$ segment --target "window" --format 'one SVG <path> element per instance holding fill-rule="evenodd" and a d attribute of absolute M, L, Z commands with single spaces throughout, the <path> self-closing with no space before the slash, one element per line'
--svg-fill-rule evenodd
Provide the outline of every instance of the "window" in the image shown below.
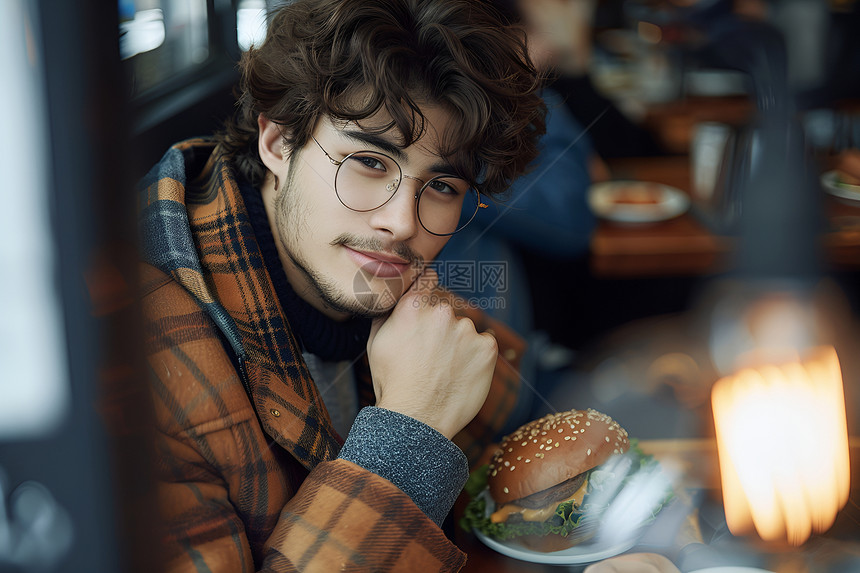
<path fill-rule="evenodd" d="M 0 265 L 7 280 L 0 281 L 0 295 L 7 301 L 16 301 L 5 306 L 0 324 L 0 355 L 4 370 L 0 380 L 0 440 L 43 437 L 66 420 L 71 403 L 61 301 L 58 295 L 57 256 L 55 238 L 48 206 L 51 202 L 51 157 L 43 142 L 51 140 L 45 118 L 49 110 L 41 77 L 44 65 L 41 41 L 33 37 L 40 32 L 27 0 L 4 2 L 0 9 L 0 75 L 16 89 L 4 90 L 1 97 L 4 109 L 16 112 L 2 114 L 0 129 L 4 136 L 0 146 L 0 169 L 4 174 L 5 183 L 0 191 L 0 202 L 15 215 L 7 217 L 0 229 Z M 0 530 L 4 519 L 2 487 L 0 489 Z M 0 570 L 5 562 L 0 542 Z"/>
<path fill-rule="evenodd" d="M 237 10 L 237 38 L 239 46 L 242 51 L 246 51 L 253 45 L 258 45 L 264 40 L 267 28 L 267 24 L 266 13 L 267 9 L 265 0 L 240 0 Z"/>
<path fill-rule="evenodd" d="M 131 61 L 132 94 L 137 95 L 179 74 L 184 73 L 204 63 L 210 54 L 209 26 L 206 0 L 119 0 L 120 28 L 120 52 L 123 59 Z"/>

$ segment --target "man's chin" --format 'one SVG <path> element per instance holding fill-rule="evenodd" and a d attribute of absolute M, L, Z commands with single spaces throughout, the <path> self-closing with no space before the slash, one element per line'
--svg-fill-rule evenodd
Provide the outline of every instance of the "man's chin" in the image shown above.
<path fill-rule="evenodd" d="M 399 297 L 395 298 L 387 291 L 380 293 L 355 293 L 354 315 L 369 318 L 373 318 L 383 316 L 389 314 L 397 304 Z"/>
<path fill-rule="evenodd" d="M 386 308 L 361 308 L 352 313 L 353 317 L 361 318 L 372 319 L 386 316 L 391 313 L 394 306 Z"/>
<path fill-rule="evenodd" d="M 323 297 L 324 303 L 328 308 L 340 314 L 362 318 L 375 318 L 385 316 L 391 312 L 396 305 L 399 296 L 395 298 L 388 290 L 381 293 L 368 292 L 355 293 L 351 296 L 343 295 L 336 297 Z"/>
<path fill-rule="evenodd" d="M 405 281 L 409 278 L 402 275 L 394 277 L 384 277 L 374 276 L 360 270 L 352 278 L 351 288 L 346 289 L 343 295 L 350 300 L 348 302 L 353 314 L 361 316 L 375 317 L 387 314 L 395 307 L 400 298 L 409 286 Z"/>

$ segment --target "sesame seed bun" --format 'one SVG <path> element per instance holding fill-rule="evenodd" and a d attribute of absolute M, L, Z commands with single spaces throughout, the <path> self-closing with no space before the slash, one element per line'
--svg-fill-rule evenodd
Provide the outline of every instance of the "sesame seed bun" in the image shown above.
<path fill-rule="evenodd" d="M 502 439 L 489 467 L 488 484 L 490 494 L 498 505 L 511 502 L 556 486 L 605 462 L 611 455 L 624 453 L 629 447 L 628 433 L 609 416 L 592 409 L 574 410 L 548 415 L 528 423 Z"/>

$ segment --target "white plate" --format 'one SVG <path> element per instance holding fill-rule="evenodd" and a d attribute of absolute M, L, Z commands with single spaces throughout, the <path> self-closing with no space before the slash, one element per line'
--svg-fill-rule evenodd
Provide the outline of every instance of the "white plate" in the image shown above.
<path fill-rule="evenodd" d="M 839 198 L 854 202 L 860 202 L 860 186 L 854 185 L 850 185 L 838 182 L 838 173 L 835 171 L 828 171 L 822 175 L 820 179 L 822 186 L 827 193 Z"/>
<path fill-rule="evenodd" d="M 706 569 L 698 569 L 694 571 L 690 571 L 690 573 L 774 573 L 766 569 L 758 569 L 754 567 L 709 567 Z"/>
<path fill-rule="evenodd" d="M 609 181 L 593 185 L 588 192 L 588 205 L 598 217 L 613 221 L 629 223 L 642 223 L 663 221 L 679 216 L 690 208 L 690 200 L 687 194 L 673 187 L 657 183 L 634 181 Z"/>
<path fill-rule="evenodd" d="M 622 553 L 634 546 L 636 540 L 630 540 L 626 542 L 614 545 L 604 545 L 597 543 L 586 543 L 563 550 L 549 553 L 530 550 L 512 541 L 502 541 L 487 536 L 479 531 L 475 530 L 476 536 L 489 547 L 502 554 L 528 562 L 550 564 L 567 565 L 584 564 L 599 561 Z"/>

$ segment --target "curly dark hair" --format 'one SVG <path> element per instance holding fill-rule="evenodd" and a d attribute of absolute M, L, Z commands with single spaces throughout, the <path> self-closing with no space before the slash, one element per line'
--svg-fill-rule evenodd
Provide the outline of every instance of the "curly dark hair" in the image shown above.
<path fill-rule="evenodd" d="M 320 116 L 355 123 L 384 109 L 393 120 L 380 130 L 397 129 L 407 147 L 425 132 L 421 103 L 441 105 L 452 117 L 451 126 L 441 138 L 441 152 L 462 177 L 474 183 L 481 192 L 494 197 L 506 190 L 537 154 L 537 138 L 545 132 L 545 107 L 539 93 L 541 79 L 528 57 L 523 30 L 504 24 L 507 20 L 485 0 L 296 0 L 273 13 L 263 45 L 249 49 L 241 60 L 242 75 L 235 116 L 218 136 L 221 147 L 247 179 L 259 186 L 267 172 L 259 156 L 257 117 L 260 113 L 282 127 L 289 146 L 294 150 L 306 144 Z"/>

